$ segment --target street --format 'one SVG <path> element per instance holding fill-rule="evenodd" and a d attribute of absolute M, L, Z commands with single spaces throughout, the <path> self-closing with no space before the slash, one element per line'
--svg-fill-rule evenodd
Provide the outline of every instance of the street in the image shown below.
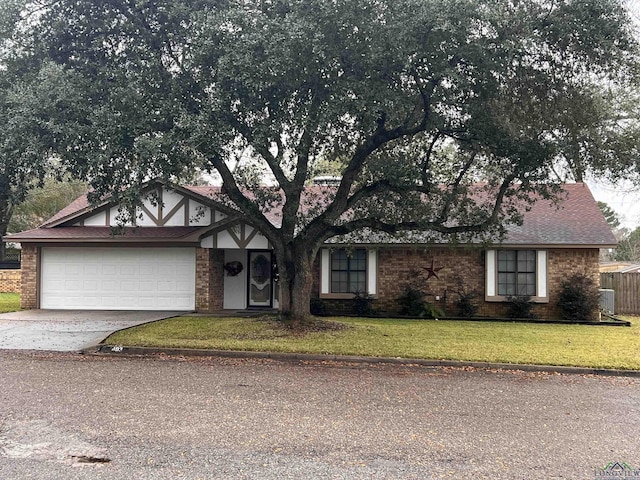
<path fill-rule="evenodd" d="M 616 461 L 640 467 L 640 380 L 632 378 L 493 371 L 459 368 L 323 363 L 284 363 L 268 360 L 154 357 L 150 358 L 99 357 L 65 353 L 0 351 L 0 479 L 356 479 L 488 478 L 493 479 L 594 479 L 596 470 Z"/>

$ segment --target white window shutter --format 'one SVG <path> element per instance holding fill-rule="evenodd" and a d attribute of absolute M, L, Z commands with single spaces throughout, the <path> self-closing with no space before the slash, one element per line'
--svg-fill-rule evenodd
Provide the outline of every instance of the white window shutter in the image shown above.
<path fill-rule="evenodd" d="M 373 249 L 370 249 L 366 251 L 368 252 L 367 259 L 368 263 L 367 268 L 367 288 L 370 295 L 377 295 L 377 250 Z"/>
<path fill-rule="evenodd" d="M 320 290 L 320 294 L 326 294 L 330 293 L 330 251 L 329 249 L 321 249 L 320 276 L 321 281 Z"/>
<path fill-rule="evenodd" d="M 537 263 L 536 267 L 537 283 L 537 297 L 546 298 L 548 294 L 547 291 L 547 250 L 537 250 Z"/>
<path fill-rule="evenodd" d="M 486 297 L 492 297 L 496 296 L 496 274 L 497 276 L 496 267 L 496 250 L 487 250 L 485 256 L 486 286 Z"/>

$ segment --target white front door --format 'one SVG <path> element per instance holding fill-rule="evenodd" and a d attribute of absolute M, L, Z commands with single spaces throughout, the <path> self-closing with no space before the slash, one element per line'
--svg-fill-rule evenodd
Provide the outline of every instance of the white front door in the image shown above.
<path fill-rule="evenodd" d="M 272 290 L 273 286 L 272 275 L 272 255 L 271 251 L 249 251 L 249 266 L 248 279 L 249 283 L 248 302 L 248 307 L 272 307 Z"/>
<path fill-rule="evenodd" d="M 43 247 L 41 251 L 41 276 L 40 307 L 50 309 L 141 310 L 176 310 L 189 311 L 195 309 L 195 248 L 178 248 L 86 247 Z"/>

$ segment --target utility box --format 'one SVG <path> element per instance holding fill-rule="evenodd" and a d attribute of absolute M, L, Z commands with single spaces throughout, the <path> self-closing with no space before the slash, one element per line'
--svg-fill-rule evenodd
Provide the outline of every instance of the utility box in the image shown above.
<path fill-rule="evenodd" d="M 615 314 L 615 291 L 612 289 L 600 289 L 600 307 L 606 312 L 611 314 Z"/>

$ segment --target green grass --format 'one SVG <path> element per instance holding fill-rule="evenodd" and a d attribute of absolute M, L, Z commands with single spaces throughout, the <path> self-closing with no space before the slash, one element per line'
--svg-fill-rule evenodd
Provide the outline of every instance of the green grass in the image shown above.
<path fill-rule="evenodd" d="M 137 346 L 310 353 L 388 357 L 560 365 L 568 365 L 601 368 L 640 369 L 640 322 L 635 322 L 629 327 L 457 321 L 377 319 L 335 318 L 331 319 L 351 327 L 340 331 L 316 332 L 295 335 L 279 324 L 261 319 L 239 318 L 179 317 L 137 327 L 116 333 L 107 339 L 106 344 Z"/>
<path fill-rule="evenodd" d="M 0 313 L 11 312 L 20 310 L 20 295 L 17 293 L 0 293 Z"/>

